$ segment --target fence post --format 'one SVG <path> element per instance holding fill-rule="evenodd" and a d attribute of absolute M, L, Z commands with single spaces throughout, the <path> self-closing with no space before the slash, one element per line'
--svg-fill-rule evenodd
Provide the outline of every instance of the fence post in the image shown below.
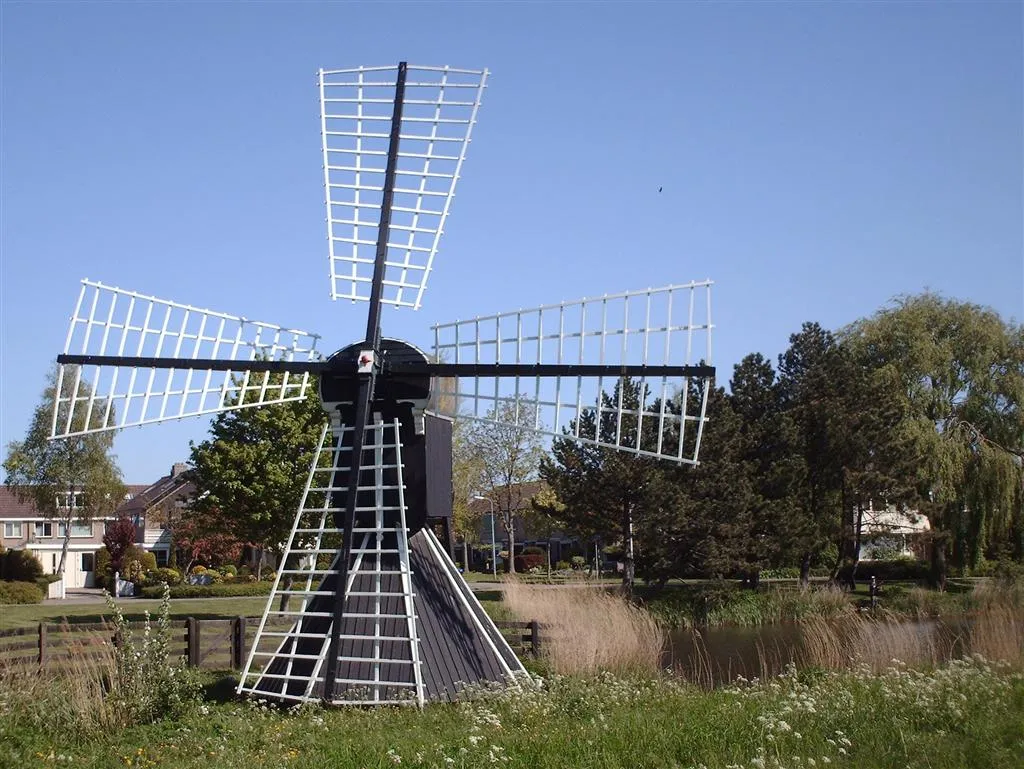
<path fill-rule="evenodd" d="M 46 663 L 46 655 L 47 631 L 45 622 L 40 622 L 38 626 L 38 663 L 40 668 L 44 667 Z"/>
<path fill-rule="evenodd" d="M 239 616 L 234 619 L 232 641 L 232 668 L 236 670 L 242 670 L 244 666 L 245 656 L 246 617 Z"/>
<path fill-rule="evenodd" d="M 535 619 L 530 622 L 531 638 L 532 650 L 535 657 L 539 656 L 541 642 L 540 641 L 539 622 Z"/>
<path fill-rule="evenodd" d="M 200 621 L 194 617 L 187 617 L 186 623 L 187 664 L 191 667 L 199 667 L 200 663 Z"/>

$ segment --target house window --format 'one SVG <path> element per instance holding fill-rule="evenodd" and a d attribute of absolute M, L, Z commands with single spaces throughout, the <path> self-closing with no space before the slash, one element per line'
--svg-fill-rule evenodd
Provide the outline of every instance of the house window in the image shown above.
<path fill-rule="evenodd" d="M 168 551 L 163 549 L 158 550 L 153 551 L 156 561 L 158 567 L 166 567 L 168 562 Z"/>
<path fill-rule="evenodd" d="M 19 521 L 15 522 L 4 522 L 4 538 L 20 538 L 22 535 L 22 523 Z"/>
<path fill-rule="evenodd" d="M 71 524 L 71 537 L 91 537 L 93 533 L 92 524 L 88 522 L 76 521 Z M 64 538 L 66 527 L 63 522 L 58 524 L 58 536 Z"/>
<path fill-rule="evenodd" d="M 81 553 L 81 570 L 84 572 L 90 572 L 94 571 L 94 553 Z"/>
<path fill-rule="evenodd" d="M 51 522 L 35 523 L 35 536 L 38 538 L 47 538 L 53 536 L 53 528 Z"/>
<path fill-rule="evenodd" d="M 66 509 L 70 507 L 74 509 L 78 509 L 82 507 L 83 503 L 83 491 L 76 491 L 73 495 L 69 492 L 64 492 L 57 495 L 56 503 L 59 508 Z"/>

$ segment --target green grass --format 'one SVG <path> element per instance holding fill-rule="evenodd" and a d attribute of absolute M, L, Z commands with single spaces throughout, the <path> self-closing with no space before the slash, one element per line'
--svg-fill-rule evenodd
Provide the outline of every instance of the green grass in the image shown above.
<path fill-rule="evenodd" d="M 56 623 L 66 618 L 72 621 L 95 622 L 103 618 L 109 618 L 109 611 L 104 603 L 73 604 L 69 603 L 45 602 L 41 604 L 6 606 L 0 607 L 0 629 L 7 629 L 32 626 L 43 621 Z M 171 602 L 170 611 L 172 619 L 182 619 L 192 616 L 203 619 L 228 618 L 238 616 L 258 616 L 262 614 L 267 601 L 266 596 L 213 599 L 179 599 Z M 119 601 L 127 620 L 141 620 L 145 611 L 155 613 L 160 604 L 160 600 L 151 600 L 130 598 Z"/>
<path fill-rule="evenodd" d="M 207 701 L 177 720 L 88 734 L 50 728 L 46 709 L 25 707 L 16 691 L 0 689 L 0 767 L 174 767 L 180 769 L 223 767 L 318 769 L 409 767 L 467 769 L 492 765 L 516 769 L 621 769 L 824 767 L 848 769 L 1014 767 L 1024 766 L 1024 676 L 974 659 L 924 674 L 897 667 L 883 674 L 803 672 L 763 683 L 708 692 L 663 679 L 619 679 L 604 673 L 591 678 L 551 677 L 543 688 L 495 693 L 455 705 L 432 705 L 421 711 L 412 708 L 328 710 L 308 706 L 292 712 L 230 699 L 231 681 L 210 682 Z"/>
<path fill-rule="evenodd" d="M 66 618 L 72 622 L 98 622 L 102 618 L 109 618 L 110 613 L 103 603 L 75 604 L 51 603 L 7 606 L 0 607 L 0 630 L 22 627 L 32 627 L 40 622 L 57 623 Z M 203 619 L 232 618 L 238 616 L 261 616 L 266 604 L 266 596 L 213 599 L 177 599 L 170 602 L 170 617 L 175 620 L 191 617 Z M 125 618 L 131 621 L 142 620 L 145 610 L 154 615 L 160 604 L 159 600 L 137 599 L 133 598 L 120 601 Z M 496 590 L 477 594 L 484 608 L 492 616 L 498 619 L 509 619 Z"/>

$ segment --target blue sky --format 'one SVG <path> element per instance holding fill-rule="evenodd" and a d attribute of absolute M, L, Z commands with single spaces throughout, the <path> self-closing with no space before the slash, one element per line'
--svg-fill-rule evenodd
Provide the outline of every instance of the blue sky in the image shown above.
<path fill-rule="evenodd" d="M 408 3 L 28 3 L 5 0 L 2 13 L 0 316 L 0 444 L 23 437 L 52 359 L 61 348 L 82 276 L 198 306 L 319 332 L 328 351 L 360 337 L 366 308 L 329 300 L 316 80 L 316 68 L 411 62 L 491 69 L 492 75 L 422 311 L 385 309 L 384 332 L 428 346 L 430 323 L 611 292 L 710 277 L 715 280 L 715 361 L 724 382 L 743 355 L 758 350 L 774 359 L 805 320 L 835 329 L 877 309 L 896 295 L 930 289 L 995 308 L 1007 318 L 1024 319 L 1024 47 L 1021 3 Z M 131 429 L 118 436 L 115 448 L 127 482 L 148 483 L 188 456 L 188 440 L 204 437 L 209 420 Z"/>

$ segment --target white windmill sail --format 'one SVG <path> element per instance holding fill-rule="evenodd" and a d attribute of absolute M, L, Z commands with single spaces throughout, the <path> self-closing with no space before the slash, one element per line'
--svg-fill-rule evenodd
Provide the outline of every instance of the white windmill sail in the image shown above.
<path fill-rule="evenodd" d="M 406 71 L 393 195 L 381 302 L 392 305 L 419 308 L 453 198 L 489 71 L 408 65 Z M 332 299 L 369 300 L 377 242 L 399 67 L 391 66 L 319 71 L 322 140 Z"/>
<path fill-rule="evenodd" d="M 516 364 L 522 367 L 522 376 L 461 376 L 437 379 L 435 401 L 437 410 L 449 416 L 517 425 L 550 435 L 684 463 L 696 464 L 705 417 L 707 391 L 711 375 L 711 280 L 560 303 L 433 326 L 435 360 L 457 364 Z M 680 373 L 649 375 L 643 367 L 675 366 Z M 531 366 L 550 366 L 547 373 L 532 375 Z M 558 370 L 562 366 L 580 367 L 569 376 Z"/>
<path fill-rule="evenodd" d="M 64 363 L 59 366 L 51 436 L 60 438 L 264 404 L 297 400 L 306 397 L 311 378 L 307 372 L 248 371 L 246 363 L 253 360 L 318 361 L 317 335 L 164 300 L 84 279 L 63 353 L 102 359 L 96 362 Z M 182 361 L 182 368 L 146 366 L 146 359 L 172 359 Z M 202 368 L 203 361 L 217 361 L 217 368 Z"/>

